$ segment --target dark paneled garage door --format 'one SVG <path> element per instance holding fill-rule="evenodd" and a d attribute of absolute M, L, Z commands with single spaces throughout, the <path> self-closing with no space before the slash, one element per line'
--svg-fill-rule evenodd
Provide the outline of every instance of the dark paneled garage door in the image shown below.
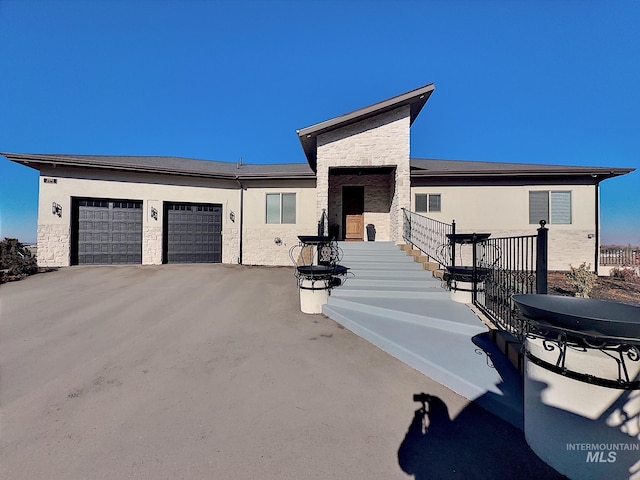
<path fill-rule="evenodd" d="M 165 263 L 222 263 L 222 205 L 179 203 L 165 203 Z"/>
<path fill-rule="evenodd" d="M 76 227 L 75 249 L 77 265 L 142 264 L 142 201 L 128 201 L 93 199 L 75 199 L 74 211 L 77 216 Z"/>

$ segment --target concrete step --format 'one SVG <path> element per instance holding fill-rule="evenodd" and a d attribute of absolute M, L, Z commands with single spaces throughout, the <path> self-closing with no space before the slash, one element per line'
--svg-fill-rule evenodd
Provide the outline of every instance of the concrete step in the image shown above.
<path fill-rule="evenodd" d="M 395 279 L 398 280 L 422 280 L 427 282 L 430 281 L 440 284 L 440 280 L 435 280 L 431 272 L 419 269 L 420 270 L 415 270 L 410 270 L 358 270 L 356 275 L 355 271 L 353 275 L 360 279 L 365 278 Z"/>
<path fill-rule="evenodd" d="M 422 265 L 424 270 L 433 271 L 437 271 L 440 267 L 441 266 L 437 263 L 431 262 L 427 260 L 426 261 L 422 261 L 418 262 Z"/>
<path fill-rule="evenodd" d="M 347 249 L 343 249 L 339 247 L 345 255 L 349 254 L 356 255 L 368 254 L 377 255 L 390 255 L 407 256 L 405 253 L 394 246 L 391 246 L 387 248 L 361 248 L 353 249 L 355 248 Z"/>
<path fill-rule="evenodd" d="M 524 375 L 524 360 L 523 345 L 515 336 L 508 332 L 500 330 L 491 330 L 491 338 L 498 348 L 508 359 L 513 366 L 518 370 L 521 375 Z"/>
<path fill-rule="evenodd" d="M 434 270 L 432 273 L 433 277 L 437 279 L 441 279 L 441 281 L 444 277 L 444 270 L 443 270 L 437 269 L 439 270 Z"/>
<path fill-rule="evenodd" d="M 353 278 L 377 280 L 416 280 L 426 282 L 438 283 L 441 281 L 432 276 L 428 271 L 424 270 L 350 270 L 349 278 Z"/>
<path fill-rule="evenodd" d="M 398 248 L 395 242 L 389 241 L 376 241 L 370 242 L 366 241 L 358 242 L 354 242 L 338 241 L 337 243 L 340 247 L 345 248 L 387 248 L 391 247 Z"/>
<path fill-rule="evenodd" d="M 396 256 L 400 258 L 404 258 L 408 256 L 403 252 L 395 247 L 383 249 L 382 248 L 370 249 L 352 249 L 342 250 L 343 255 L 352 255 L 356 256 L 367 255 L 390 256 Z"/>
<path fill-rule="evenodd" d="M 409 290 L 403 287 L 397 287 L 394 289 L 387 287 L 379 287 L 379 289 L 369 288 L 361 289 L 347 284 L 339 288 L 332 290 L 331 297 L 345 298 L 349 299 L 355 297 L 370 298 L 373 296 L 380 298 L 411 299 L 449 299 L 449 293 L 443 291 L 439 288 L 429 287 L 422 289 Z"/>
<path fill-rule="evenodd" d="M 425 299 L 396 298 L 392 297 L 385 298 L 337 296 L 332 295 L 329 299 L 328 305 L 352 310 L 356 313 L 362 313 L 384 317 L 390 320 L 401 321 L 462 334 L 473 335 L 488 331 L 485 325 L 462 304 L 454 304 L 444 297 Z"/>
<path fill-rule="evenodd" d="M 367 261 L 352 261 L 348 259 L 344 259 L 339 263 L 342 265 L 348 267 L 353 270 L 362 270 L 360 271 L 369 270 L 395 270 L 418 271 L 422 271 L 424 270 L 421 265 L 414 262 L 400 262 L 396 261 L 388 262 L 379 262 L 374 259 Z"/>
<path fill-rule="evenodd" d="M 386 249 L 376 248 L 378 249 L 352 249 L 342 250 L 344 254 L 349 255 L 357 256 L 362 255 L 369 255 L 392 256 L 396 256 L 402 258 L 407 257 L 406 253 L 394 247 Z"/>
<path fill-rule="evenodd" d="M 351 286 L 358 286 L 359 288 L 370 287 L 392 287 L 415 288 L 423 288 L 426 286 L 433 286 L 432 283 L 425 280 L 396 280 L 381 278 L 360 278 L 356 275 L 347 279 L 346 283 Z"/>
<path fill-rule="evenodd" d="M 411 287 L 400 285 L 389 285 L 385 284 L 373 285 L 363 285 L 365 286 L 358 285 L 358 282 L 351 283 L 349 279 L 346 280 L 341 287 L 333 289 L 332 293 L 345 290 L 354 290 L 371 291 L 373 295 L 381 291 L 397 292 L 408 291 L 413 291 L 417 292 L 424 291 L 426 292 L 433 291 L 443 292 L 450 296 L 450 293 L 443 290 L 439 284 L 438 285 L 428 282 L 423 282 L 415 286 Z"/>
<path fill-rule="evenodd" d="M 372 268 L 385 267 L 391 265 L 396 265 L 400 267 L 408 267 L 412 268 L 417 266 L 421 269 L 422 265 L 417 262 L 410 261 L 412 259 L 398 258 L 394 256 L 382 257 L 376 257 L 372 256 L 370 257 L 362 257 L 358 258 L 354 257 L 342 257 L 340 264 L 344 265 L 349 264 L 354 268 L 357 266 Z"/>
<path fill-rule="evenodd" d="M 343 256 L 339 263 L 344 264 L 348 263 L 365 266 L 370 265 L 411 265 L 417 262 L 408 261 L 404 258 L 399 258 L 394 256 L 390 256 L 380 257 L 367 255 L 358 257 L 354 256 Z"/>

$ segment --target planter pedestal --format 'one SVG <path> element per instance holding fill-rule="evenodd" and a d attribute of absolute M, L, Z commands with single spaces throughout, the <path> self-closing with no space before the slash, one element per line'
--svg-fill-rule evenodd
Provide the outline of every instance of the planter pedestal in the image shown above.
<path fill-rule="evenodd" d="M 300 304 L 302 313 L 313 314 L 322 313 L 322 306 L 328 302 L 330 284 L 331 280 L 330 279 L 317 279 L 301 278 L 299 282 Z"/>
<path fill-rule="evenodd" d="M 469 304 L 473 303 L 473 282 L 467 281 L 452 280 L 451 282 L 450 299 L 455 302 Z M 485 285 L 481 282 L 477 282 L 476 287 L 478 292 L 482 292 Z"/>

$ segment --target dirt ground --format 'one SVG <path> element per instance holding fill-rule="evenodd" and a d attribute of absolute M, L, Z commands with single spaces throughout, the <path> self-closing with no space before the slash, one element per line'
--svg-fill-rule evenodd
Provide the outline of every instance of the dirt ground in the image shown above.
<path fill-rule="evenodd" d="M 598 277 L 597 283 L 593 290 L 589 293 L 590 298 L 618 302 L 635 305 L 640 305 L 640 277 L 636 277 L 630 280 L 623 280 L 610 277 Z M 572 296 L 575 294 L 575 289 L 567 282 L 566 272 L 549 272 L 548 281 L 549 294 L 557 295 Z"/>

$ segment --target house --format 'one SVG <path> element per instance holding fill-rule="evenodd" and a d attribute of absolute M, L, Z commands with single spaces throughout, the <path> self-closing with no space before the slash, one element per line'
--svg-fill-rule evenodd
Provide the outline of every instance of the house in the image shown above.
<path fill-rule="evenodd" d="M 494 236 L 533 234 L 543 218 L 550 226 L 550 269 L 566 270 L 569 264 L 596 263 L 599 247 L 599 183 L 606 179 L 631 173 L 634 169 L 515 164 L 413 159 L 410 153 L 410 128 L 436 88 L 433 84 L 297 131 L 308 164 L 252 165 L 163 157 L 133 157 L 82 155 L 2 154 L 8 159 L 40 171 L 38 230 L 38 260 L 41 266 L 63 266 L 79 264 L 148 264 L 201 262 L 262 265 L 290 265 L 289 248 L 298 242 L 297 235 L 316 235 L 319 221 L 324 218 L 327 230 L 345 240 L 366 240 L 365 225 L 375 225 L 375 240 L 402 243 L 403 207 L 449 224 L 454 218 L 459 232 L 489 231 Z"/>

